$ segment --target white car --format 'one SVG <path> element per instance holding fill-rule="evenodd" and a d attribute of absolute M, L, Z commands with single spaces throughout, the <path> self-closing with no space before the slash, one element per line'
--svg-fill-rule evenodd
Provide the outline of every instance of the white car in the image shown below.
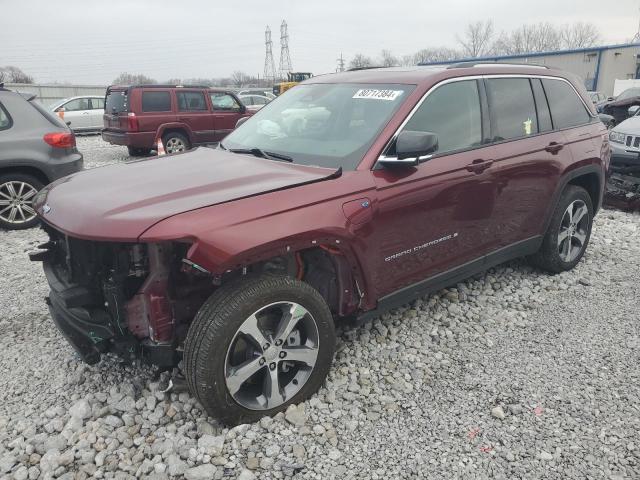
<path fill-rule="evenodd" d="M 239 98 L 245 106 L 249 109 L 254 111 L 258 110 L 267 104 L 272 100 L 265 96 L 250 94 L 252 95 L 239 95 Z"/>
<path fill-rule="evenodd" d="M 50 109 L 68 124 L 71 129 L 75 132 L 90 131 L 100 131 L 103 127 L 104 101 L 104 97 L 96 96 L 79 96 L 62 100 L 51 105 Z"/>

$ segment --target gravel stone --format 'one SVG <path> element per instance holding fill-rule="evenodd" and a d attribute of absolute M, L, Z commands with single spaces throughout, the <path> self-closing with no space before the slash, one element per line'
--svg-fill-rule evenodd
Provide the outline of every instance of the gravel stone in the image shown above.
<path fill-rule="evenodd" d="M 492 416 L 498 419 L 502 420 L 506 418 L 505 412 L 501 406 L 495 406 L 491 411 Z"/>
<path fill-rule="evenodd" d="M 211 479 L 237 478 L 250 472 L 262 480 L 319 479 L 456 478 L 493 479 L 525 478 L 582 480 L 586 478 L 627 479 L 640 478 L 640 450 L 638 446 L 640 391 L 640 325 L 636 304 L 640 294 L 640 214 L 606 210 L 597 214 L 588 252 L 573 271 L 550 276 L 519 261 L 510 262 L 387 313 L 358 328 L 338 324 L 338 346 L 331 371 L 323 387 L 311 399 L 274 417 L 229 429 L 214 421 L 188 392 L 164 392 L 170 376 L 138 363 L 126 364 L 108 354 L 96 365 L 84 365 L 54 326 L 43 299 L 49 292 L 40 264 L 30 262 L 26 254 L 47 239 L 41 230 L 0 231 L 0 442 L 0 477 L 17 479 L 61 478 L 90 479 L 166 478 Z M 128 160 L 127 148 L 105 144 L 99 136 L 77 136 L 78 148 L 84 153 L 87 169 Z"/>

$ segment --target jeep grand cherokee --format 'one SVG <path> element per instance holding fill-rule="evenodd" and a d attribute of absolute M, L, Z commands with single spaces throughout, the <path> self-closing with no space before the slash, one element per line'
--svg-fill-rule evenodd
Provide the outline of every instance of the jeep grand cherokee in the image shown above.
<path fill-rule="evenodd" d="M 334 324 L 347 319 L 360 322 L 514 257 L 529 256 L 536 265 L 553 273 L 569 270 L 579 262 L 588 245 L 593 218 L 601 204 L 605 174 L 610 154 L 607 133 L 580 83 L 561 72 L 541 67 L 468 64 L 441 68 L 372 69 L 314 77 L 282 95 L 235 130 L 214 150 L 201 148 L 191 152 L 106 167 L 74 175 L 45 188 L 34 202 L 50 239 L 32 259 L 42 261 L 51 290 L 48 301 L 53 320 L 86 362 L 95 363 L 105 351 L 143 359 L 158 365 L 175 366 L 182 358 L 190 390 L 211 415 L 227 423 L 244 422 L 273 414 L 312 395 L 320 387 L 331 365 L 335 341 Z"/>

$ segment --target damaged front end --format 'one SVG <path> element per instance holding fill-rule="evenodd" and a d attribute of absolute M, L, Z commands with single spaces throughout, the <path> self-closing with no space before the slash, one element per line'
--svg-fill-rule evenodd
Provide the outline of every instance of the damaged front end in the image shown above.
<path fill-rule="evenodd" d="M 51 290 L 47 301 L 52 318 L 60 330 L 86 363 L 92 364 L 99 361 L 102 353 L 113 352 L 127 359 L 141 358 L 150 363 L 164 367 L 174 366 L 180 361 L 181 345 L 188 325 L 199 308 L 215 288 L 209 275 L 183 262 L 189 244 L 177 242 L 151 243 L 147 244 L 89 241 L 71 237 L 47 225 L 43 226 L 51 238 L 29 257 L 34 261 L 41 261 Z"/>

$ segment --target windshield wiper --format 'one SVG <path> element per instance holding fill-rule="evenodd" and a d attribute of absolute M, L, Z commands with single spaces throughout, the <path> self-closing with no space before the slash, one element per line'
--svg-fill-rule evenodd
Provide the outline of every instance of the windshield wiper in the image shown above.
<path fill-rule="evenodd" d="M 230 152 L 241 154 L 250 154 L 259 157 L 267 159 L 271 159 L 280 160 L 288 162 L 293 162 L 293 158 L 289 156 L 283 154 L 265 151 L 261 149 L 256 147 L 257 148 L 239 149 L 229 149 Z"/>

